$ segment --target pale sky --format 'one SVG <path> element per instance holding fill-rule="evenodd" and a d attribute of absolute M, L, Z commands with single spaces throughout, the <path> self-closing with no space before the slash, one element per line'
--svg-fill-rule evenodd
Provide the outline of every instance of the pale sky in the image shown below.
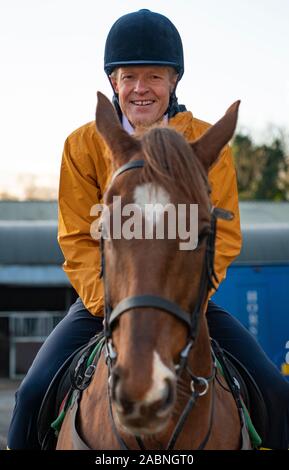
<path fill-rule="evenodd" d="M 168 16 L 178 28 L 183 40 L 185 59 L 185 74 L 178 87 L 179 102 L 186 104 L 196 117 L 212 123 L 218 120 L 233 101 L 241 98 L 241 105 L 238 129 L 248 129 L 253 138 L 261 139 L 271 125 L 282 127 L 289 132 L 289 0 L 104 0 L 0 0 L 0 116 L 1 136 L 0 165 L 0 187 L 20 184 L 16 174 L 32 173 L 58 181 L 62 150 L 66 136 L 83 124 L 94 119 L 97 89 L 112 97 L 112 91 L 103 70 L 103 53 L 106 36 L 113 22 L 122 15 L 145 7 Z"/>

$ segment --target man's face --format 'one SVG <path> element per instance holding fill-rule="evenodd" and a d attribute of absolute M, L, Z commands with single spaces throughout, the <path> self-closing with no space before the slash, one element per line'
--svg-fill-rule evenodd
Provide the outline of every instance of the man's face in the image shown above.
<path fill-rule="evenodd" d="M 120 107 L 123 113 L 134 127 L 147 127 L 161 120 L 168 106 L 170 95 L 174 88 L 177 78 L 174 70 L 167 67 L 159 66 L 129 66 L 117 68 L 115 75 L 110 77 L 115 91 L 119 96 L 119 101 Z"/>

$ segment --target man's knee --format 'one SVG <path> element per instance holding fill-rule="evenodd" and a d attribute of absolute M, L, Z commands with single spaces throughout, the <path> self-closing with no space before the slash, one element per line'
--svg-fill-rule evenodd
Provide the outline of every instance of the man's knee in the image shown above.
<path fill-rule="evenodd" d="M 39 380 L 35 382 L 25 378 L 16 392 L 15 395 L 16 404 L 21 407 L 21 409 L 31 410 L 35 409 L 41 405 L 42 399 L 45 393 L 45 389 L 41 385 L 41 381 Z"/>

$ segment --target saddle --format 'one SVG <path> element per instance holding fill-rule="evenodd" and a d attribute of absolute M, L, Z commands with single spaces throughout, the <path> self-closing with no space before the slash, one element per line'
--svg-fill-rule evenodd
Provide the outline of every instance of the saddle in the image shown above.
<path fill-rule="evenodd" d="M 49 386 L 43 399 L 38 416 L 37 426 L 38 430 L 38 439 L 42 450 L 51 450 L 56 448 L 57 438 L 57 432 L 53 424 L 59 417 L 60 409 L 64 403 L 63 416 L 69 404 L 70 397 L 75 389 L 84 390 L 89 384 L 93 374 L 94 369 L 90 367 L 89 360 L 92 355 L 95 365 L 100 357 L 104 338 L 103 332 L 91 338 L 89 342 L 86 346 L 82 346 L 76 350 L 69 356 L 56 373 Z M 97 349 L 97 354 L 94 353 Z"/>
<path fill-rule="evenodd" d="M 57 439 L 57 432 L 53 424 L 58 420 L 57 426 L 60 427 L 62 422 L 59 411 L 63 402 L 65 402 L 64 409 L 62 412 L 63 416 L 70 403 L 70 398 L 76 389 L 83 391 L 89 384 L 96 365 L 101 353 L 104 342 L 103 332 L 93 337 L 86 346 L 78 349 L 66 360 L 60 368 L 51 382 L 42 402 L 38 418 L 38 437 L 42 450 L 56 449 Z M 241 399 L 249 413 L 246 420 L 251 438 L 257 430 L 256 436 L 261 438 L 262 442 L 266 441 L 266 436 L 268 428 L 268 416 L 266 406 L 262 395 L 254 379 L 245 367 L 229 352 L 221 348 L 215 340 L 212 340 L 212 346 L 222 372 L 236 401 Z M 93 358 L 94 366 L 89 365 L 89 357 Z"/>

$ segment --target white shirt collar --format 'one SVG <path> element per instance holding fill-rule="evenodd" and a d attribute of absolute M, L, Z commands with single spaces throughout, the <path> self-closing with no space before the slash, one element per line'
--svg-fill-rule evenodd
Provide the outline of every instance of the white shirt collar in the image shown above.
<path fill-rule="evenodd" d="M 128 120 L 126 116 L 123 113 L 122 116 L 122 125 L 125 130 L 131 135 L 135 132 L 135 130 Z M 164 123 L 167 124 L 168 122 L 168 116 L 166 113 L 163 118 Z"/>
<path fill-rule="evenodd" d="M 132 135 L 134 133 L 134 129 L 132 125 L 130 123 L 127 118 L 123 113 L 122 116 L 122 125 L 124 129 L 128 134 Z"/>

